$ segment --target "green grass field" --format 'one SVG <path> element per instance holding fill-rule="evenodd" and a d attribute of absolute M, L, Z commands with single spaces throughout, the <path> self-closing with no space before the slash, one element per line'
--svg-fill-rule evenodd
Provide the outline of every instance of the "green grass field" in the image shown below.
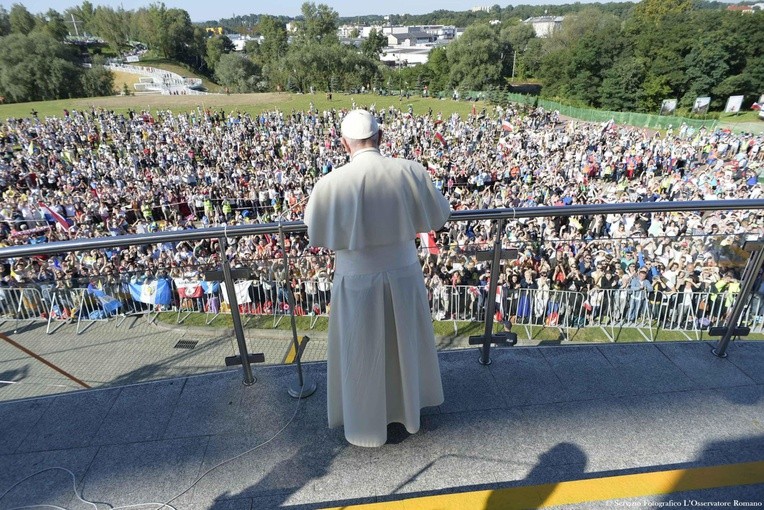
<path fill-rule="evenodd" d="M 610 343 L 611 329 L 606 327 L 607 334 L 599 327 L 575 328 L 567 328 L 515 325 L 513 329 L 520 340 L 542 345 L 551 345 L 560 344 L 562 340 L 572 343 Z M 458 321 L 433 321 L 435 335 L 439 338 L 440 346 L 466 345 L 468 336 L 481 335 L 484 331 L 484 323 Z M 252 329 L 286 331 L 292 330 L 289 316 L 253 316 L 244 329 Z M 182 322 L 182 326 L 198 328 L 233 329 L 232 315 L 222 313 L 209 324 L 205 324 L 205 315 L 200 313 L 192 313 Z M 327 332 L 329 320 L 325 317 L 314 318 L 306 316 L 296 317 L 296 326 L 299 336 L 313 332 Z M 616 328 L 612 330 L 614 343 L 648 342 L 647 338 L 635 328 Z M 688 332 L 688 336 L 676 331 L 667 331 L 659 330 L 653 340 L 662 342 L 696 340 L 695 332 Z M 165 325 L 177 325 L 177 313 L 166 312 L 159 314 L 158 320 Z M 698 339 L 702 341 L 716 341 L 718 337 L 709 337 L 705 330 Z M 764 340 L 764 334 L 750 334 L 746 340 Z M 500 325 L 494 324 L 494 331 L 500 331 Z M 644 331 L 649 337 L 649 330 Z"/>
<path fill-rule="evenodd" d="M 470 113 L 473 103 L 462 101 L 443 100 L 413 96 L 408 100 L 400 101 L 397 96 L 384 96 L 372 94 L 352 94 L 335 93 L 330 101 L 325 94 L 259 93 L 261 94 L 222 94 L 165 96 L 157 94 L 151 94 L 128 96 L 111 96 L 92 98 L 84 98 L 0 105 L 0 119 L 29 117 L 34 108 L 40 117 L 62 117 L 64 109 L 81 111 L 93 108 L 102 108 L 124 114 L 128 109 L 139 110 L 170 110 L 177 113 L 194 110 L 199 107 L 245 112 L 255 114 L 276 108 L 282 111 L 307 111 L 311 103 L 320 111 L 334 109 L 350 109 L 354 100 L 358 107 L 374 105 L 379 109 L 392 106 L 405 111 L 410 104 L 415 114 L 426 114 L 430 108 L 434 114 L 440 112 L 445 117 L 455 112 L 464 117 Z M 485 103 L 477 102 L 474 106 L 479 110 L 484 107 L 489 108 Z"/>

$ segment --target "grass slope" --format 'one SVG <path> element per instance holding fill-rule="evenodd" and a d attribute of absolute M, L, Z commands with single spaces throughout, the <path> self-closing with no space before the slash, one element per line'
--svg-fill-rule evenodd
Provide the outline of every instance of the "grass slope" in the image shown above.
<path fill-rule="evenodd" d="M 411 105 L 415 114 L 426 114 L 431 107 L 433 114 L 442 113 L 444 118 L 453 113 L 457 113 L 463 117 L 470 113 L 473 104 L 468 102 L 416 97 L 412 97 L 408 100 L 399 101 L 398 97 L 369 94 L 343 94 L 335 93 L 330 101 L 324 94 L 259 93 L 257 94 L 223 94 L 167 96 L 159 95 L 113 96 L 90 98 L 67 99 L 39 102 L 20 103 L 0 105 L 0 119 L 29 117 L 32 109 L 36 110 L 41 118 L 46 116 L 59 117 L 63 115 L 63 109 L 83 111 L 93 108 L 102 108 L 122 113 L 131 108 L 135 110 L 164 110 L 169 109 L 176 113 L 193 110 L 199 107 L 239 111 L 255 114 L 276 108 L 287 113 L 292 110 L 307 111 L 311 102 L 319 111 L 334 109 L 350 109 L 354 100 L 358 107 L 374 105 L 379 109 L 392 106 L 405 110 Z M 479 102 L 475 105 L 478 110 L 488 105 Z M 121 87 L 121 82 L 114 85 Z"/>

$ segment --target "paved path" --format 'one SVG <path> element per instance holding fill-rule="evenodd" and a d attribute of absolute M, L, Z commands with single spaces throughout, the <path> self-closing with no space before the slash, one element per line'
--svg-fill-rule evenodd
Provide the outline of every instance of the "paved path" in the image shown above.
<path fill-rule="evenodd" d="M 95 322 L 77 335 L 76 324 L 63 324 L 50 335 L 45 334 L 45 326 L 43 322 L 20 327 L 17 333 L 13 321 L 0 325 L 0 401 L 54 394 L 83 388 L 80 381 L 89 387 L 110 387 L 167 378 L 215 372 L 225 368 L 224 358 L 239 354 L 233 330 L 191 327 L 148 322 L 145 316 L 128 318 L 118 327 L 116 321 Z M 291 332 L 273 329 L 244 329 L 249 353 L 264 353 L 267 365 L 284 363 L 293 344 Z M 305 362 L 325 360 L 327 349 L 326 332 L 307 331 L 298 333 L 310 337 L 302 358 Z M 438 347 L 442 350 L 468 348 L 468 339 L 463 337 L 438 338 Z M 55 370 L 12 344 L 16 344 L 61 370 Z M 3 340 L 4 334 L 11 342 Z M 538 343 L 527 340 L 526 344 Z"/>
<path fill-rule="evenodd" d="M 543 485 L 551 499 L 559 482 L 764 460 L 764 342 L 733 342 L 728 359 L 712 357 L 709 342 L 682 343 L 512 348 L 495 352 L 491 366 L 478 365 L 474 351 L 457 350 L 440 353 L 446 399 L 444 405 L 426 410 L 419 433 L 411 435 L 391 426 L 387 445 L 370 450 L 346 444 L 341 429 L 326 429 L 325 363 L 306 364 L 307 374 L 319 383 L 317 394 L 299 403 L 287 395 L 286 387 L 296 379 L 293 366 L 257 367 L 258 382 L 245 388 L 238 370 L 0 403 L 0 510 L 30 505 L 53 505 L 74 510 L 94 508 L 74 498 L 70 469 L 82 498 L 97 502 L 97 509 L 171 500 L 177 510 L 256 510 L 333 507 L 457 492 Z M 563 508 L 603 508 L 617 504 L 640 508 L 692 499 L 699 501 L 764 501 L 764 484 L 756 483 L 732 488 L 661 494 L 607 503 L 584 498 Z M 486 505 L 458 507 L 462 509 L 498 509 L 507 493 L 497 492 Z M 682 480 L 669 478 L 663 492 L 679 491 Z"/>
<path fill-rule="evenodd" d="M 235 340 L 230 331 L 153 325 L 148 323 L 145 317 L 132 317 L 116 328 L 114 321 L 94 323 L 81 334 L 77 334 L 75 324 L 63 325 L 51 335 L 46 335 L 43 323 L 35 324 L 14 334 L 11 323 L 1 331 L 15 342 L 92 387 L 107 387 L 217 371 L 225 368 L 224 358 L 238 353 Z M 81 389 L 80 385 L 11 345 L 0 337 L 0 382 L 0 400 L 11 400 Z M 291 336 L 280 331 L 245 330 L 249 352 L 264 352 L 268 364 L 282 363 L 291 345 Z M 310 360 L 325 359 L 325 341 L 317 339 L 308 343 L 303 359 Z M 179 348 L 179 341 L 197 342 L 192 348 Z"/>

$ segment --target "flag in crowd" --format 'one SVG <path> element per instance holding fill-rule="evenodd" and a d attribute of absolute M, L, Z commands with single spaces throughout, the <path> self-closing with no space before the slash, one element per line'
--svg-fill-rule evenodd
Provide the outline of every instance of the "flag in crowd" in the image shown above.
<path fill-rule="evenodd" d="M 448 146 L 447 143 L 442 134 L 438 132 L 436 132 L 434 136 L 447 150 Z"/>
<path fill-rule="evenodd" d="M 420 240 L 420 244 L 425 254 L 425 250 L 430 254 L 435 255 L 439 255 L 439 249 L 436 243 L 435 234 L 433 230 L 428 233 L 420 233 L 419 236 Z"/>
<path fill-rule="evenodd" d="M 503 120 L 501 124 L 502 130 L 507 131 L 513 131 L 513 128 L 511 124 L 508 120 Z"/>
<path fill-rule="evenodd" d="M 250 281 L 241 281 L 234 284 L 235 288 L 235 293 L 238 304 L 248 303 L 253 302 L 249 292 L 252 282 Z M 222 295 L 225 302 L 228 303 L 228 298 L 227 289 L 225 283 L 221 283 L 222 291 Z"/>
<path fill-rule="evenodd" d="M 217 293 L 220 289 L 220 283 L 216 281 L 201 281 L 199 283 L 203 290 L 204 294 L 210 294 Z"/>
<path fill-rule="evenodd" d="M 614 119 L 610 119 L 610 120 L 604 123 L 601 131 L 600 134 L 603 135 L 612 127 L 615 123 Z"/>
<path fill-rule="evenodd" d="M 219 290 L 220 286 L 219 282 L 204 281 L 181 279 L 174 279 L 175 284 L 180 298 L 199 298 L 203 295 L 217 293 Z"/>
<path fill-rule="evenodd" d="M 164 279 L 156 279 L 150 281 L 130 283 L 128 285 L 131 296 L 133 299 L 142 303 L 156 305 L 168 305 L 172 302 L 171 290 L 171 286 L 168 280 Z"/>
<path fill-rule="evenodd" d="M 503 320 L 504 313 L 502 295 L 502 287 L 498 286 L 496 290 L 495 299 L 496 306 L 495 319 L 499 321 Z"/>
<path fill-rule="evenodd" d="M 39 200 L 38 205 L 43 211 L 60 225 L 65 231 L 69 231 L 71 227 L 67 220 L 56 211 L 52 208 L 43 202 Z"/>
<path fill-rule="evenodd" d="M 200 298 L 203 294 L 203 290 L 199 281 L 193 281 L 182 279 L 174 279 L 175 284 L 180 298 Z"/>
<path fill-rule="evenodd" d="M 98 300 L 103 310 L 107 315 L 111 315 L 121 307 L 121 302 L 115 297 L 107 294 L 103 291 L 101 283 L 96 286 L 91 283 L 87 286 L 87 292 Z"/>

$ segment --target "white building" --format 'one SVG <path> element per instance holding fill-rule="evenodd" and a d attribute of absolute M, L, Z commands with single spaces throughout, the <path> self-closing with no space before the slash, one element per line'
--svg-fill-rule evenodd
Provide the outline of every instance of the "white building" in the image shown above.
<path fill-rule="evenodd" d="M 381 61 L 396 67 L 410 67 L 415 65 L 427 63 L 429 55 L 432 47 L 401 47 L 395 48 L 387 47 L 380 57 Z"/>
<path fill-rule="evenodd" d="M 433 43 L 437 39 L 437 37 L 420 30 L 410 30 L 403 32 L 395 32 L 387 34 L 388 44 L 390 46 L 402 46 L 409 47 L 427 45 Z"/>
<path fill-rule="evenodd" d="M 529 24 L 531 24 L 534 29 L 536 37 L 543 38 L 548 37 L 555 31 L 561 28 L 564 17 L 560 16 L 540 16 L 538 17 L 529 18 L 523 22 Z"/>
<path fill-rule="evenodd" d="M 232 42 L 236 51 L 243 51 L 245 46 L 248 41 L 252 40 L 256 41 L 261 44 L 264 38 L 261 36 L 254 37 L 246 35 L 239 35 L 233 34 L 228 36 Z"/>

